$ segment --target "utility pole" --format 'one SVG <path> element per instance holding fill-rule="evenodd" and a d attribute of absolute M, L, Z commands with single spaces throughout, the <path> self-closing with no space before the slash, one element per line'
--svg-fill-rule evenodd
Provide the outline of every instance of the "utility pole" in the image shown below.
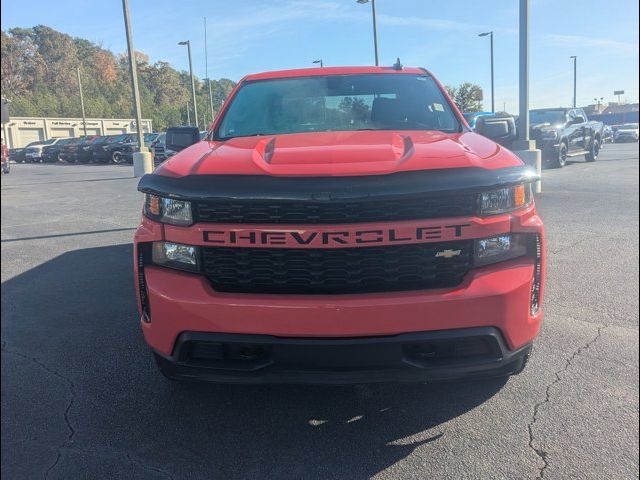
<path fill-rule="evenodd" d="M 490 61 L 491 83 L 491 112 L 495 114 L 495 106 L 494 83 L 494 50 L 493 41 L 494 33 L 492 30 L 491 32 L 487 32 L 479 34 L 480 37 L 489 36 L 490 38 Z"/>
<path fill-rule="evenodd" d="M 323 59 L 317 59 L 319 60 L 315 60 L 311 63 L 315 64 L 319 64 L 320 68 L 323 68 Z"/>
<path fill-rule="evenodd" d="M 192 61 L 190 45 L 190 40 L 182 41 L 177 44 L 182 45 L 187 45 L 188 49 L 188 54 L 190 74 L 191 82 L 193 106 L 194 108 L 194 115 L 195 127 L 199 128 L 198 122 L 198 118 L 196 97 L 195 84 L 192 65 Z"/>
<path fill-rule="evenodd" d="M 577 56 L 572 56 L 569 58 L 573 59 L 573 108 L 576 108 L 577 104 Z"/>
<path fill-rule="evenodd" d="M 128 0 L 122 0 L 125 26 L 127 40 L 131 81 L 133 97 L 135 107 L 136 127 L 138 142 L 138 152 L 134 152 L 133 156 L 134 170 L 134 176 L 141 176 L 145 173 L 150 173 L 153 169 L 153 164 L 151 155 L 148 151 L 144 143 L 140 96 L 138 86 L 137 73 L 137 69 L 129 9 Z"/>
<path fill-rule="evenodd" d="M 355 0 L 360 4 L 365 4 L 370 2 L 372 7 L 373 34 L 374 46 L 375 62 L 376 67 L 379 65 L 378 56 L 377 30 L 376 15 L 375 4 L 375 0 Z"/>
<path fill-rule="evenodd" d="M 538 176 L 541 177 L 542 170 L 541 151 L 536 148 L 535 141 L 530 141 L 529 105 L 529 0 L 519 0 L 519 116 L 517 130 L 518 140 L 513 142 L 513 150 L 523 161 L 526 164 L 534 167 Z M 542 188 L 540 179 L 535 184 L 534 193 L 541 193 Z"/>
<path fill-rule="evenodd" d="M 212 96 L 211 81 L 208 74 L 208 66 L 207 43 L 207 26 L 206 17 L 204 17 L 204 22 L 205 44 L 205 75 L 207 79 L 210 103 L 211 116 L 211 120 L 213 123 L 214 115 L 213 98 Z M 206 121 L 205 119 L 205 128 L 207 128 Z"/>
<path fill-rule="evenodd" d="M 80 72 L 80 68 L 78 65 L 77 70 L 77 78 L 79 90 L 80 98 L 81 108 L 83 123 L 83 128 L 85 138 L 87 136 L 86 119 L 84 101 L 83 94 L 83 90 L 81 80 Z"/>

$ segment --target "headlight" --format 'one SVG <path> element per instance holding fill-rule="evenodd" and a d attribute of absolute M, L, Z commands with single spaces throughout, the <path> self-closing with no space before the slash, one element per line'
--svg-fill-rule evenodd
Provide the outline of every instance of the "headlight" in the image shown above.
<path fill-rule="evenodd" d="M 153 220 L 163 223 L 182 226 L 187 226 L 193 224 L 190 202 L 161 197 L 151 194 L 145 194 L 145 200 L 144 211 L 145 215 Z"/>
<path fill-rule="evenodd" d="M 499 189 L 480 194 L 479 201 L 479 216 L 495 215 L 508 212 L 531 205 L 531 185 L 527 183 Z"/>
<path fill-rule="evenodd" d="M 183 270 L 194 272 L 199 271 L 199 247 L 169 242 L 153 242 L 152 247 L 152 262 L 157 265 Z"/>
<path fill-rule="evenodd" d="M 474 266 L 483 266 L 516 258 L 527 255 L 530 250 L 530 241 L 531 235 L 523 234 L 506 234 L 483 239 L 475 239 L 474 254 Z"/>
<path fill-rule="evenodd" d="M 558 138 L 558 132 L 555 130 L 552 130 L 548 131 L 543 131 L 542 134 L 542 138 L 545 139 L 550 140 L 554 140 Z"/>

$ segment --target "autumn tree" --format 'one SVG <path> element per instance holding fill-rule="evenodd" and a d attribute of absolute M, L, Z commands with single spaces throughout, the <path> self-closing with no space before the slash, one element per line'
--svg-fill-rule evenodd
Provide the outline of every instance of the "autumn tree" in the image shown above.
<path fill-rule="evenodd" d="M 11 100 L 10 109 L 13 116 L 51 116 L 76 117 L 80 115 L 80 108 L 76 70 L 80 66 L 87 116 L 108 118 L 133 117 L 133 108 L 127 54 L 116 55 L 96 44 L 85 39 L 75 38 L 45 26 L 40 25 L 32 28 L 16 28 L 1 32 L 2 74 L 2 95 Z M 169 63 L 160 61 L 151 64 L 148 56 L 142 52 L 135 52 L 138 73 L 143 117 L 151 118 L 155 129 L 160 131 L 171 125 L 187 124 L 187 105 L 191 103 L 191 86 L 189 73 L 175 70 Z M 211 121 L 208 84 L 196 78 L 196 94 L 201 126 Z M 216 115 L 235 83 L 229 79 L 211 80 L 214 109 Z"/>
<path fill-rule="evenodd" d="M 475 84 L 466 82 L 457 87 L 447 86 L 445 87 L 449 95 L 454 101 L 458 107 L 463 112 L 470 112 L 468 113 L 482 111 L 483 107 L 482 100 L 483 102 L 483 92 L 481 87 Z"/>

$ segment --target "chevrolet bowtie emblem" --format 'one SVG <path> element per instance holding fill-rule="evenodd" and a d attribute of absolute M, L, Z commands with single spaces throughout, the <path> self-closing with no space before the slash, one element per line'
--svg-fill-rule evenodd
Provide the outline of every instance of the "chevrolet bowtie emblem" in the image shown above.
<path fill-rule="evenodd" d="M 448 250 L 438 251 L 434 257 L 438 257 L 451 258 L 455 256 L 459 256 L 461 254 L 461 250 L 456 250 L 446 249 Z"/>

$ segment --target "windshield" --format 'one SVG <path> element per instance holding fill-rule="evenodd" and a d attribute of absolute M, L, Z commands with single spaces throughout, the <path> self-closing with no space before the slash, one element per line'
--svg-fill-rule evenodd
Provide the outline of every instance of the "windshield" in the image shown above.
<path fill-rule="evenodd" d="M 53 140 L 49 140 L 47 141 L 37 141 L 29 143 L 25 148 L 31 147 L 33 146 L 37 146 L 50 144 Z"/>
<path fill-rule="evenodd" d="M 121 142 L 125 140 L 128 136 L 129 135 L 121 134 L 123 135 L 118 135 L 110 138 L 108 142 L 109 143 Z"/>
<path fill-rule="evenodd" d="M 148 133 L 144 134 L 144 142 L 151 142 L 155 140 L 158 136 L 158 134 L 156 133 Z"/>
<path fill-rule="evenodd" d="M 566 114 L 564 109 L 559 109 L 557 110 L 531 110 L 529 113 L 529 120 L 531 124 L 539 124 L 548 123 L 552 125 L 557 124 L 564 124 L 566 121 Z"/>
<path fill-rule="evenodd" d="M 460 131 L 460 124 L 434 80 L 429 75 L 387 74 L 364 74 L 360 75 L 340 75 L 254 81 L 244 84 L 235 95 L 218 128 L 215 137 L 221 139 L 245 136 L 283 134 L 307 132 L 372 130 L 438 130 L 448 132 Z"/>

